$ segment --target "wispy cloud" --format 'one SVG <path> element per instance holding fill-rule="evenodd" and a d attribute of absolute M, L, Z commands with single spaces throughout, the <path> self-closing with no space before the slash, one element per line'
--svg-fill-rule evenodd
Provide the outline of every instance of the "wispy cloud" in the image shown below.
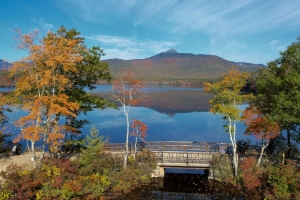
<path fill-rule="evenodd" d="M 136 26 L 142 22 L 149 25 L 157 26 L 166 25 L 159 28 L 166 28 L 175 31 L 204 31 L 210 34 L 233 34 L 261 31 L 272 28 L 282 26 L 291 28 L 298 23 L 300 16 L 299 8 L 300 4 L 286 3 L 279 3 L 276 1 L 265 1 L 258 3 L 251 0 L 240 1 L 236 0 L 224 1 L 180 1 L 166 0 L 158 3 L 158 1 L 143 1 L 133 0 L 124 2 L 112 1 L 103 3 L 96 0 L 87 1 L 75 0 L 70 0 L 65 4 L 72 8 L 76 7 L 74 14 L 78 15 L 87 20 L 95 21 L 100 20 L 113 13 L 113 17 L 120 18 L 129 17 Z"/>
<path fill-rule="evenodd" d="M 34 18 L 31 18 L 32 21 L 39 25 L 39 28 L 40 26 L 42 30 L 47 31 L 53 30 L 54 27 L 52 23 L 49 23 L 45 22 L 43 18 L 38 19 Z"/>
<path fill-rule="evenodd" d="M 28 11 L 32 14 L 39 18 L 40 18 L 40 15 L 39 15 L 27 6 L 23 3 L 21 1 L 17 2 L 20 4 Z"/>
<path fill-rule="evenodd" d="M 279 40 L 273 40 L 267 44 L 270 46 L 273 45 L 279 42 Z"/>
<path fill-rule="evenodd" d="M 280 52 L 286 49 L 286 46 L 281 43 L 281 41 L 277 40 L 273 40 L 271 41 L 267 44 L 269 48 L 273 50 L 273 51 Z"/>
<path fill-rule="evenodd" d="M 123 59 L 144 58 L 145 56 L 145 52 L 149 52 L 153 54 L 155 53 L 159 53 L 168 49 L 173 48 L 178 44 L 177 42 L 167 41 L 160 41 L 152 40 L 148 39 L 143 41 L 136 38 L 129 37 L 125 37 L 106 35 L 94 35 L 90 36 L 85 36 L 85 38 L 91 41 L 98 43 L 105 50 L 106 56 L 105 58 L 119 58 Z"/>

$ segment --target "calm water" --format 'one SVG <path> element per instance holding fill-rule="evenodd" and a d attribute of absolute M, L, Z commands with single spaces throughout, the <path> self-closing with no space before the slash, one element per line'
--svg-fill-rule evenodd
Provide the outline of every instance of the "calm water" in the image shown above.
<path fill-rule="evenodd" d="M 201 88 L 181 88 L 161 86 L 149 86 L 143 90 L 146 95 L 145 100 L 139 104 L 139 107 L 131 107 L 129 115 L 131 119 L 137 119 L 148 125 L 148 132 L 147 141 L 198 141 L 221 142 L 230 142 L 228 134 L 223 129 L 223 122 L 220 116 L 209 113 L 210 106 L 208 102 L 213 96 L 204 92 Z M 96 110 L 89 113 L 85 116 L 80 116 L 80 118 L 87 118 L 91 123 L 82 129 L 82 133 L 87 133 L 91 125 L 94 123 L 99 130 L 100 134 L 109 136 L 111 142 L 125 142 L 126 126 L 126 119 L 121 106 L 118 110 L 112 109 L 100 110 Z M 239 123 L 237 127 L 237 140 L 250 138 L 249 139 L 254 141 L 254 137 L 243 135 L 245 128 L 243 124 Z M 111 86 L 98 86 L 94 93 L 101 96 L 105 96 L 109 97 L 109 93 L 111 90 Z M 131 137 L 131 142 L 135 139 Z"/>
<path fill-rule="evenodd" d="M 223 122 L 220 116 L 213 114 L 209 112 L 210 106 L 208 102 L 213 96 L 204 92 L 202 88 L 182 88 L 162 86 L 147 86 L 143 91 L 146 95 L 143 102 L 136 107 L 131 107 L 129 115 L 130 120 L 135 119 L 139 120 L 148 125 L 147 137 L 145 141 L 170 141 L 225 142 L 230 142 L 228 133 L 224 132 L 223 126 Z M 119 110 L 111 109 L 99 110 L 95 110 L 85 115 L 78 116 L 81 119 L 88 119 L 91 123 L 86 125 L 81 129 L 82 133 L 81 137 L 85 137 L 92 125 L 96 125 L 101 135 L 109 136 L 111 142 L 125 142 L 126 132 L 126 119 L 121 106 Z M 110 99 L 111 85 L 98 85 L 96 89 L 91 92 L 95 94 Z M 255 142 L 255 138 L 251 136 L 245 136 L 243 133 L 246 127 L 240 122 L 237 127 L 237 140 L 248 139 Z M 18 118 L 24 114 L 24 112 L 14 112 L 7 114 L 10 120 Z M 7 92 L 8 88 L 0 88 L 0 92 Z M 20 131 L 17 129 L 11 129 L 15 133 Z M 130 138 L 130 141 L 134 141 L 134 138 Z"/>

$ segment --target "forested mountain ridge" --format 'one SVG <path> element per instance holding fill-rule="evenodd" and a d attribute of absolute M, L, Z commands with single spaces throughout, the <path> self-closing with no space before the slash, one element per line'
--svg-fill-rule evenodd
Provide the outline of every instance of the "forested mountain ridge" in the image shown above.
<path fill-rule="evenodd" d="M 142 59 L 125 60 L 119 59 L 108 59 L 103 61 L 108 62 L 110 69 L 113 75 L 125 69 L 133 71 L 137 78 L 147 81 L 153 81 L 157 80 L 162 81 L 187 80 L 212 79 L 219 78 L 222 74 L 227 73 L 231 70 L 233 66 L 237 66 L 241 71 L 255 71 L 260 68 L 267 67 L 261 64 L 256 64 L 241 62 L 235 62 L 229 61 L 217 56 L 213 55 L 209 55 L 199 54 L 197 55 L 189 53 L 178 53 L 176 50 L 172 49 L 165 52 L 160 53 L 154 56 L 148 58 Z"/>
<path fill-rule="evenodd" d="M 5 61 L 1 59 L 0 60 L 0 87 L 9 87 L 14 85 L 15 84 L 15 80 L 14 78 L 9 76 L 8 68 L 11 66 L 11 63 Z"/>
<path fill-rule="evenodd" d="M 4 60 L 0 59 L 0 70 L 4 69 L 8 69 L 9 66 L 11 66 L 11 63 L 7 62 Z"/>
<path fill-rule="evenodd" d="M 114 78 L 120 71 L 129 70 L 135 74 L 136 78 L 142 80 L 145 84 L 191 84 L 202 85 L 204 80 L 212 80 L 218 78 L 223 74 L 227 73 L 231 70 L 233 66 L 237 66 L 242 71 L 247 71 L 251 72 L 267 66 L 260 64 L 255 64 L 243 62 L 234 62 L 226 60 L 218 56 L 201 54 L 196 55 L 191 53 L 179 53 L 173 49 L 163 52 L 148 58 L 142 59 L 125 60 L 119 59 L 112 59 L 102 60 L 103 62 L 107 62 Z M 0 70 L 9 68 L 8 67 L 12 64 L 0 59 Z"/>

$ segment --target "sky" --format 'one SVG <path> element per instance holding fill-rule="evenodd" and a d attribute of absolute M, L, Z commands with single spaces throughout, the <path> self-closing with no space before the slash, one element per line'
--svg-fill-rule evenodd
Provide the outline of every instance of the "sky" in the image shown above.
<path fill-rule="evenodd" d="M 185 0 L 65 0 L 0 0 L 0 59 L 10 62 L 16 61 L 27 55 L 26 51 L 16 49 L 17 42 L 13 39 L 16 33 L 12 30 L 20 29 L 24 34 L 38 30 L 40 37 L 44 37 L 49 30 L 54 32 L 63 25 L 68 29 L 75 28 L 85 39 L 85 43 L 89 48 L 93 46 L 100 46 L 106 55 L 102 59 L 120 58 L 125 60 L 134 59 L 141 59 L 150 57 L 173 48 L 180 53 L 206 54 L 219 56 L 227 60 L 238 62 L 246 62 L 260 64 L 265 64 L 280 57 L 280 52 L 285 50 L 287 46 L 296 41 L 300 33 L 300 0 L 294 0 Z"/>

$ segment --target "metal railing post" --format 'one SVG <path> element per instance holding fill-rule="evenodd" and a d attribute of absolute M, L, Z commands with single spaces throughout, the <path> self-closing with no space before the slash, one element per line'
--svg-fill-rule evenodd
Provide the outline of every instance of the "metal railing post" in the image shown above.
<path fill-rule="evenodd" d="M 187 152 L 187 166 L 189 163 L 188 156 L 189 154 Z"/>

